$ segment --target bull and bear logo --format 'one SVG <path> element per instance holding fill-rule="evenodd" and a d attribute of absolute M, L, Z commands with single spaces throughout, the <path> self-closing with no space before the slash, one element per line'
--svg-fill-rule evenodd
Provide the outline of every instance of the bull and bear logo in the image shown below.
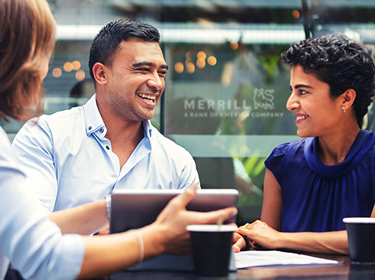
<path fill-rule="evenodd" d="M 275 109 L 273 108 L 275 107 L 273 102 L 274 96 L 271 94 L 275 91 L 273 90 L 264 90 L 263 88 L 259 89 L 255 88 L 254 91 L 254 95 L 253 99 L 254 103 L 254 109 L 262 108 L 263 109 Z"/>

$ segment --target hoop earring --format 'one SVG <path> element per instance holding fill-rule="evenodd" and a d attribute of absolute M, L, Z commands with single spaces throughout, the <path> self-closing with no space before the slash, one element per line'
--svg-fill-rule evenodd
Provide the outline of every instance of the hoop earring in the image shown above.
<path fill-rule="evenodd" d="M 344 106 L 342 106 L 342 109 L 345 114 L 346 110 Z"/>

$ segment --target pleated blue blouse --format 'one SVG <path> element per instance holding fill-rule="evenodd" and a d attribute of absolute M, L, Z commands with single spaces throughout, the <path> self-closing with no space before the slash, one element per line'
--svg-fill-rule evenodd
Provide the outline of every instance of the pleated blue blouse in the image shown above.
<path fill-rule="evenodd" d="M 275 148 L 265 163 L 266 167 L 271 171 L 281 186 L 283 203 L 282 214 L 282 232 L 320 232 L 344 230 L 345 226 L 342 220 L 345 217 L 370 217 L 375 200 L 375 160 L 374 156 L 375 134 L 365 130 L 361 130 L 347 155 L 344 162 L 334 166 L 327 166 L 321 160 L 318 154 L 318 138 L 307 138 L 297 141 L 285 143 Z"/>

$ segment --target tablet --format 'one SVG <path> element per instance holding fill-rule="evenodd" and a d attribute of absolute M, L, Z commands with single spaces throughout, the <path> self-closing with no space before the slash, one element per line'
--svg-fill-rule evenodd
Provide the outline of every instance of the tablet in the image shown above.
<path fill-rule="evenodd" d="M 115 233 L 126 231 L 132 229 L 141 228 L 154 222 L 159 214 L 173 197 L 184 192 L 184 190 L 150 190 L 144 189 L 140 190 L 134 189 L 123 189 L 119 190 L 114 190 L 111 196 L 111 209 L 110 232 Z M 238 199 L 238 191 L 234 189 L 199 189 L 196 196 L 187 206 L 187 210 L 203 212 L 213 211 L 232 206 L 237 207 Z M 235 216 L 223 222 L 226 223 L 237 222 Z"/>

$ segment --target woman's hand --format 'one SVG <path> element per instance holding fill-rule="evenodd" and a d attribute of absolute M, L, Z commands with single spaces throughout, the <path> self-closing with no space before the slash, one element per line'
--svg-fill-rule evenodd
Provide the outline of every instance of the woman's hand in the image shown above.
<path fill-rule="evenodd" d="M 236 232 L 249 238 L 252 242 L 255 248 L 260 246 L 267 249 L 287 249 L 312 253 L 337 254 L 349 254 L 347 235 L 346 231 L 316 232 L 280 232 L 274 229 L 264 222 L 258 220 L 251 224 L 239 228 Z"/>
<path fill-rule="evenodd" d="M 247 237 L 254 242 L 252 244 L 254 247 L 259 246 L 270 249 L 274 249 L 278 248 L 277 244 L 282 234 L 270 227 L 265 223 L 259 220 L 258 220 L 253 223 L 241 227 L 236 231 L 239 236 L 239 234 Z M 245 248 L 246 244 L 244 238 L 239 239 L 234 243 L 233 248 L 236 252 L 236 248 L 241 249 Z"/>
<path fill-rule="evenodd" d="M 232 247 L 235 253 L 237 253 L 241 251 L 242 249 L 246 248 L 246 242 L 243 236 L 236 232 L 234 232 L 233 237 L 233 243 Z"/>

